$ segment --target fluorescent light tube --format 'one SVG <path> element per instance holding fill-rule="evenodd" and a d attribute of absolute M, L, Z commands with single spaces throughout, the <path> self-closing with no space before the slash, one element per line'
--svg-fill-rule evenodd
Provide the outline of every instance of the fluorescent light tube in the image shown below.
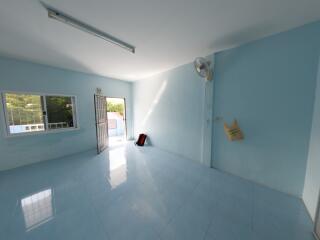
<path fill-rule="evenodd" d="M 111 35 L 101 31 L 91 26 L 65 14 L 49 7 L 45 6 L 48 12 L 48 17 L 56 20 L 69 25 L 83 31 L 88 33 L 105 40 L 121 47 L 133 53 L 135 53 L 135 48 L 134 46 L 123 41 Z"/>

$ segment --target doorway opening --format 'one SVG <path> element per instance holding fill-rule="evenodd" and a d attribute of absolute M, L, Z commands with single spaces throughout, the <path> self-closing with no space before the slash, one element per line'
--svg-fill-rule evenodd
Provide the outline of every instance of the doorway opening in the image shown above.
<path fill-rule="evenodd" d="M 108 129 L 107 127 L 109 142 L 109 146 L 111 147 L 121 145 L 125 142 L 127 138 L 126 119 L 126 106 L 125 99 L 123 98 L 111 98 L 107 97 L 106 100 L 106 107 L 108 123 Z"/>

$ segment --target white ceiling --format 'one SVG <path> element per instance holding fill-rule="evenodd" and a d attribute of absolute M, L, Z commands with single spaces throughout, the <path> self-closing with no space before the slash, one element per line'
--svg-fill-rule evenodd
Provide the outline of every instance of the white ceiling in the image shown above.
<path fill-rule="evenodd" d="M 93 26 L 136 46 L 136 55 L 100 39 L 61 23 L 47 18 L 47 13 L 38 0 L 0 0 L 0 54 L 63 68 L 127 80 L 138 80 L 192 61 L 195 57 L 207 55 L 219 50 L 228 48 L 320 19 L 320 0 L 134 0 L 43 0 L 49 5 Z"/>

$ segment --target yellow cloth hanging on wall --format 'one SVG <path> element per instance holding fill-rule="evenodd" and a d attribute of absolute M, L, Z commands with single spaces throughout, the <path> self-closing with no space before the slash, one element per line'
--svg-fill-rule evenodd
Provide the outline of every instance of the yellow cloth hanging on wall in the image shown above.
<path fill-rule="evenodd" d="M 227 136 L 229 141 L 240 140 L 242 140 L 244 138 L 241 130 L 236 119 L 235 119 L 230 127 L 228 126 L 226 122 L 224 122 L 224 130 Z"/>

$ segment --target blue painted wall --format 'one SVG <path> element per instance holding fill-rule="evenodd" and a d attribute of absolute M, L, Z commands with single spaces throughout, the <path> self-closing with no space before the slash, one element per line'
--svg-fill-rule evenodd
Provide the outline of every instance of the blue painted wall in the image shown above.
<path fill-rule="evenodd" d="M 207 107 L 211 106 L 214 112 L 213 119 L 221 117 L 230 124 L 235 117 L 244 131 L 245 139 L 241 142 L 228 142 L 223 130 L 223 120 L 214 121 L 213 131 L 212 162 L 213 167 L 293 195 L 302 197 L 306 167 L 312 118 L 320 44 L 320 21 L 285 32 L 275 35 L 215 54 L 215 66 L 212 107 L 210 101 L 205 102 L 204 95 L 205 90 L 204 82 L 195 73 L 192 64 L 187 64 L 150 78 L 134 83 L 133 89 L 134 95 L 134 116 L 135 136 L 142 131 L 148 133 L 153 145 L 171 152 L 176 153 L 197 161 L 203 161 L 203 139 L 205 139 L 206 119 L 210 119 Z"/>
<path fill-rule="evenodd" d="M 7 169 L 44 160 L 51 159 L 95 148 L 96 144 L 94 107 L 93 96 L 97 87 L 102 88 L 103 93 L 109 97 L 126 97 L 127 109 L 128 135 L 132 137 L 132 95 L 132 84 L 124 81 L 115 80 L 108 78 L 76 72 L 64 70 L 32 63 L 4 58 L 0 58 L 0 90 L 47 93 L 76 95 L 80 128 L 79 130 L 59 133 L 54 133 L 29 136 L 25 136 L 5 138 L 3 111 L 1 104 L 0 111 L 0 170 Z"/>
<path fill-rule="evenodd" d="M 303 195 L 303 199 L 308 210 L 310 214 L 313 219 L 315 218 L 316 209 L 318 200 L 320 185 L 320 61 L 319 63 L 318 73 L 317 80 L 316 95 L 315 100 L 313 117 L 312 124 L 312 128 L 309 146 L 309 150 L 307 166 L 305 181 Z"/>
<path fill-rule="evenodd" d="M 204 104 L 205 81 L 199 77 L 197 75 L 192 64 L 187 64 L 182 66 L 150 78 L 143 80 L 134 83 L 133 89 L 134 101 L 134 124 L 135 136 L 142 132 L 147 134 L 152 145 L 183 156 L 190 159 L 201 162 L 203 149 L 202 142 L 202 136 L 204 116 L 203 108 Z"/>
<path fill-rule="evenodd" d="M 229 142 L 224 134 L 222 121 L 214 122 L 213 139 L 213 166 L 224 171 L 243 177 L 284 192 L 301 196 L 304 184 L 314 100 L 320 43 L 320 23 L 318 22 L 269 37 L 229 50 L 216 54 L 214 96 L 214 117 L 222 117 L 230 124 L 233 119 L 237 119 L 244 133 L 245 139 L 241 142 Z"/>
<path fill-rule="evenodd" d="M 310 135 L 320 43 L 320 23 L 314 23 L 216 54 L 214 84 L 214 117 L 222 117 L 229 123 L 236 117 L 244 132 L 245 140 L 241 142 L 228 142 L 224 134 L 222 121 L 215 121 L 213 132 L 213 165 L 217 168 L 291 194 L 301 196 L 304 182 Z M 0 90 L 23 91 L 78 95 L 78 108 L 81 128 L 77 131 L 42 135 L 8 138 L 4 138 L 4 129 L 1 127 L 0 148 L 0 170 L 96 148 L 93 101 L 93 95 L 96 87 L 101 87 L 105 95 L 112 97 L 123 97 L 127 98 L 129 136 L 132 129 L 131 122 L 132 118 L 131 83 L 24 62 L 0 58 Z M 196 75 L 192 64 L 188 64 L 133 84 L 135 136 L 140 132 L 145 132 L 150 135 L 151 144 L 197 161 L 202 161 L 206 116 L 204 92 L 206 83 Z M 1 115 L 0 122 L 3 127 L 3 119 Z"/>

